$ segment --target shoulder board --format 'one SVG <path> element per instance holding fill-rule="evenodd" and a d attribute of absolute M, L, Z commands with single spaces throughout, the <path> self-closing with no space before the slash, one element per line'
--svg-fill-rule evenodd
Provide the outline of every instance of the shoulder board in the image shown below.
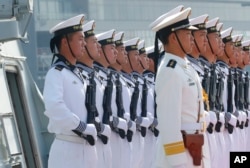
<path fill-rule="evenodd" d="M 57 65 L 56 64 L 55 69 L 60 71 L 65 67 L 62 65 Z"/>
<path fill-rule="evenodd" d="M 172 59 L 170 60 L 169 61 L 166 67 L 168 67 L 175 68 L 177 61 Z"/>

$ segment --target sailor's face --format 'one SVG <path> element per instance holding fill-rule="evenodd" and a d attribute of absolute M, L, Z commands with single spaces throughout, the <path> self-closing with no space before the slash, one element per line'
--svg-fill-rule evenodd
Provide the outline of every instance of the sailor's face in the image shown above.
<path fill-rule="evenodd" d="M 227 56 L 227 57 L 231 58 L 229 57 L 234 57 L 234 46 L 232 41 L 228 42 L 226 42 L 225 45 L 224 51 Z"/>
<path fill-rule="evenodd" d="M 210 33 L 207 35 L 209 43 L 211 47 L 213 54 L 218 55 L 221 50 L 220 51 L 221 47 L 220 49 L 221 45 L 221 39 L 218 32 L 213 32 L 215 33 Z"/>
<path fill-rule="evenodd" d="M 105 53 L 107 58 L 108 59 L 110 64 L 114 64 L 116 62 L 117 56 L 117 52 L 116 48 L 114 44 L 107 44 L 109 45 L 105 45 L 104 48 Z"/>
<path fill-rule="evenodd" d="M 132 66 L 132 68 L 133 70 L 138 72 L 138 68 L 140 65 L 139 55 L 139 51 L 137 50 L 132 50 L 128 52 L 128 56 L 131 64 Z"/>
<path fill-rule="evenodd" d="M 183 29 L 179 30 L 176 32 L 179 40 L 180 40 L 181 44 L 183 48 L 187 55 L 188 54 L 192 52 L 192 49 L 194 45 L 194 38 L 191 32 L 191 30 L 190 30 Z"/>
<path fill-rule="evenodd" d="M 71 49 L 74 54 L 76 58 L 77 59 L 81 57 L 85 54 L 86 51 L 85 46 L 86 44 L 84 34 L 83 35 L 82 31 L 78 31 L 78 32 L 73 33 L 71 39 L 69 40 L 69 44 L 71 48 Z"/>
<path fill-rule="evenodd" d="M 198 31 L 194 31 L 193 34 L 196 44 L 200 52 L 202 53 L 206 52 L 206 44 L 208 43 L 207 34 L 207 30 L 196 30 Z"/>
<path fill-rule="evenodd" d="M 116 47 L 118 53 L 117 54 L 117 61 L 121 64 L 126 64 L 128 60 L 127 61 L 128 57 L 127 59 L 128 55 L 127 57 L 127 51 L 125 49 L 124 45 L 119 45 L 121 46 Z"/>
<path fill-rule="evenodd" d="M 90 55 L 90 57 L 93 57 L 93 59 L 96 59 L 100 57 L 100 53 L 98 47 L 99 44 L 96 37 L 95 36 L 91 36 L 87 38 L 86 39 L 86 47 Z"/>
<path fill-rule="evenodd" d="M 146 53 L 142 53 L 144 54 L 140 54 L 140 60 L 144 70 L 148 69 L 149 67 L 149 60 Z"/>

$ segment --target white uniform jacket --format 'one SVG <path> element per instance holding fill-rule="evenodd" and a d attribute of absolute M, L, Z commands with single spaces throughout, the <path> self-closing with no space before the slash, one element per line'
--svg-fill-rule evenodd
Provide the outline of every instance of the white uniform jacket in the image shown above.
<path fill-rule="evenodd" d="M 192 160 L 187 150 L 185 149 L 183 140 L 181 130 L 186 130 L 186 131 L 194 134 L 195 130 L 186 129 L 186 125 L 197 123 L 199 116 L 199 122 L 203 122 L 203 117 L 204 109 L 203 111 L 202 90 L 201 85 L 199 81 L 199 78 L 197 73 L 190 64 L 190 63 L 186 58 L 182 58 L 169 53 L 165 53 L 163 60 L 162 60 L 157 72 L 155 88 L 156 92 L 157 113 L 159 122 L 159 128 L 161 141 L 161 145 L 158 150 L 157 162 L 157 167 L 172 167 L 178 165 L 184 164 L 188 167 L 192 167 Z M 200 130 L 202 130 L 202 124 L 200 124 L 201 126 Z M 199 115 L 200 110 L 200 117 Z"/>
<path fill-rule="evenodd" d="M 64 68 L 60 70 L 53 66 L 48 72 L 46 76 L 43 97 L 44 95 L 45 106 L 46 110 L 45 113 L 49 118 L 48 130 L 52 133 L 59 134 L 73 135 L 77 136 L 72 130 L 77 128 L 81 120 L 82 121 L 86 122 L 87 115 L 87 111 L 84 104 L 85 100 L 86 82 L 84 83 L 72 72 L 68 68 Z"/>

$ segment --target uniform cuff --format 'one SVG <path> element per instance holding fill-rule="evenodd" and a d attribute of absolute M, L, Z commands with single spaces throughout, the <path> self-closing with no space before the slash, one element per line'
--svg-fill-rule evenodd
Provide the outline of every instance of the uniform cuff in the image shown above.
<path fill-rule="evenodd" d="M 73 131 L 81 132 L 82 134 L 86 129 L 86 125 L 87 127 L 86 123 L 85 123 L 82 121 L 81 120 L 77 128 L 76 127 Z"/>

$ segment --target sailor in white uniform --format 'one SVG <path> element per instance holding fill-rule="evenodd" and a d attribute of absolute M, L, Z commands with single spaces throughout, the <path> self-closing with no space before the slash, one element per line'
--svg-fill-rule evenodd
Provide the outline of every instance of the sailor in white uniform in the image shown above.
<path fill-rule="evenodd" d="M 83 102 L 87 108 L 88 112 L 88 117 L 87 122 L 94 123 L 97 129 L 98 135 L 98 139 L 96 143 L 97 152 L 99 155 L 97 163 L 98 168 L 99 167 L 105 167 L 105 162 L 104 158 L 102 154 L 105 153 L 105 149 L 106 147 L 104 143 L 103 145 L 102 139 L 110 139 L 111 131 L 110 126 L 102 123 L 102 119 L 101 117 L 103 114 L 102 101 L 101 97 L 102 98 L 104 94 L 104 88 L 93 68 L 93 63 L 94 59 L 98 59 L 100 56 L 100 45 L 98 42 L 94 32 L 95 24 L 95 22 L 96 21 L 92 20 L 88 22 L 83 26 L 83 32 L 85 36 L 86 44 L 86 51 L 83 56 L 84 57 L 79 58 L 77 63 L 76 66 L 80 69 L 82 74 L 86 76 L 87 82 L 87 87 L 89 87 L 86 91 L 86 97 L 87 95 L 85 102 Z"/>
<path fill-rule="evenodd" d="M 156 92 L 156 98 L 157 110 L 161 143 L 159 143 L 157 154 L 157 160 L 154 167 L 163 167 L 167 168 L 172 167 L 176 168 L 187 167 L 200 167 L 203 165 L 202 160 L 202 147 L 204 143 L 203 130 L 204 132 L 204 116 L 203 118 L 204 111 L 202 97 L 202 89 L 197 72 L 193 68 L 188 60 L 187 61 L 186 55 L 191 52 L 194 41 L 191 30 L 197 29 L 189 24 L 188 17 L 191 11 L 191 7 L 166 18 L 154 27 L 152 29 L 156 32 L 156 36 L 163 44 L 165 53 L 157 71 L 155 88 Z M 196 136 L 195 140 L 191 140 L 191 143 L 198 146 L 198 156 L 190 155 L 189 149 L 192 153 L 193 149 L 188 148 L 187 142 L 189 141 L 188 134 L 192 134 L 189 136 Z"/>
<path fill-rule="evenodd" d="M 150 46 L 150 47 L 145 48 L 147 56 L 149 60 L 149 68 L 145 71 L 143 73 L 144 78 L 147 80 L 148 86 L 147 108 L 149 117 L 151 125 L 149 126 L 145 140 L 145 144 L 144 153 L 146 159 L 144 161 L 144 167 L 147 168 L 145 167 L 153 168 L 153 164 L 155 160 L 156 146 L 159 134 L 159 131 L 157 127 L 158 125 L 158 121 L 156 112 L 155 107 L 155 90 L 154 92 L 155 86 L 155 80 L 154 55 L 154 46 Z M 157 54 L 160 54 L 160 50 L 161 46 L 159 46 L 159 53 Z"/>
<path fill-rule="evenodd" d="M 215 65 L 214 65 L 217 56 L 221 51 L 220 44 L 221 46 L 222 41 L 221 41 L 219 32 L 217 28 L 219 23 L 219 18 L 217 17 L 215 18 L 210 20 L 206 22 L 206 26 L 207 32 L 208 42 L 206 45 L 206 49 L 205 51 L 201 51 L 201 55 L 199 59 L 204 69 L 204 72 L 202 84 L 205 92 L 207 94 L 209 102 L 206 106 L 206 110 L 207 110 L 210 118 L 210 122 L 208 123 L 207 124 L 207 128 L 206 135 L 208 139 L 210 155 L 210 159 L 211 167 L 218 167 L 219 165 L 219 159 L 218 140 L 217 136 L 218 136 L 215 132 L 217 131 L 215 126 L 218 124 L 222 125 L 217 118 L 218 112 L 217 114 L 216 105 L 215 107 L 216 102 L 214 93 L 216 93 L 216 87 L 214 87 L 217 81 L 218 73 L 216 72 L 218 72 Z"/>
<path fill-rule="evenodd" d="M 233 113 L 232 104 L 233 99 L 232 90 L 233 81 L 232 80 L 232 75 L 230 71 L 229 62 L 230 58 L 234 57 L 234 48 L 231 35 L 233 30 L 232 27 L 229 28 L 221 32 L 221 36 L 222 40 L 225 45 L 225 47 L 222 55 L 218 56 L 216 64 L 222 73 L 223 78 L 222 79 L 224 86 L 222 87 L 224 87 L 222 95 L 222 102 L 224 110 L 225 122 L 225 129 L 220 131 L 223 133 L 224 137 L 225 144 L 224 146 L 225 152 L 224 152 L 220 155 L 224 157 L 220 161 L 220 165 L 222 165 L 225 167 L 229 167 L 229 153 L 231 150 L 231 148 L 234 143 L 234 137 L 232 133 L 234 129 L 236 126 L 237 118 L 231 113 Z"/>
<path fill-rule="evenodd" d="M 117 58 L 116 63 L 112 66 L 114 67 L 115 66 L 117 70 L 116 75 L 116 83 L 116 87 L 120 89 L 120 90 L 113 94 L 115 94 L 113 102 L 115 107 L 119 108 L 119 112 L 121 116 L 121 118 L 125 119 L 127 127 L 126 130 L 125 136 L 127 136 L 128 129 L 130 129 L 132 125 L 131 126 L 130 113 L 129 107 L 130 105 L 131 95 L 129 85 L 127 84 L 127 80 L 123 77 L 122 72 L 122 67 L 123 65 L 128 63 L 127 53 L 123 42 L 124 34 L 124 32 L 119 32 L 115 34 L 114 41 L 116 46 L 117 52 Z M 118 159 L 120 162 L 118 167 L 123 168 L 130 168 L 131 164 L 131 146 L 126 137 L 121 139 L 119 136 L 119 138 L 121 141 L 121 143 L 119 147 L 118 147 L 120 150 L 118 154 L 117 153 L 117 157 L 121 157 Z"/>
<path fill-rule="evenodd" d="M 58 58 L 46 75 L 43 96 L 44 96 L 45 110 L 46 108 L 45 114 L 49 119 L 48 130 L 56 135 L 51 147 L 49 155 L 48 167 L 53 168 L 58 167 L 62 168 L 75 167 L 96 168 L 97 156 L 95 143 L 97 138 L 97 133 L 94 124 L 87 124 L 86 120 L 87 118 L 87 111 L 83 102 L 85 101 L 86 82 L 79 70 L 75 65 L 77 59 L 83 56 L 84 52 L 86 52 L 85 47 L 86 44 L 84 39 L 84 35 L 82 32 L 82 24 L 85 16 L 81 14 L 60 23 L 53 27 L 49 32 L 54 34 L 54 36 L 51 40 L 50 45 L 52 52 L 55 53 L 55 45 L 59 53 L 53 56 Z"/>
<path fill-rule="evenodd" d="M 137 126 L 137 131 L 133 133 L 131 144 L 132 151 L 131 166 L 133 168 L 142 168 L 144 159 L 143 157 L 144 151 L 144 136 L 141 130 L 142 127 L 147 128 L 149 125 L 149 121 L 147 117 L 142 117 L 141 114 L 141 94 L 142 92 L 143 78 L 139 72 L 140 72 L 139 68 L 140 64 L 139 53 L 138 48 L 139 38 L 134 38 L 124 42 L 125 48 L 128 53 L 128 63 L 132 71 L 131 73 L 134 86 L 132 93 L 131 101 L 130 106 L 130 116 L 131 120 L 135 122 Z"/>
<path fill-rule="evenodd" d="M 246 141 L 247 139 L 246 144 L 245 151 L 250 151 L 250 142 L 248 140 L 250 137 L 250 128 L 249 123 L 250 119 L 249 102 L 249 79 L 250 79 L 248 71 L 245 71 L 244 73 L 245 77 L 244 92 L 245 99 L 244 104 L 245 111 L 247 115 L 247 117 L 245 125 Z M 245 40 L 247 41 L 243 41 L 242 44 L 243 51 L 245 52 L 245 57 L 243 59 L 243 63 L 245 66 L 249 66 L 250 57 L 249 53 L 250 49 L 250 40 Z"/>

